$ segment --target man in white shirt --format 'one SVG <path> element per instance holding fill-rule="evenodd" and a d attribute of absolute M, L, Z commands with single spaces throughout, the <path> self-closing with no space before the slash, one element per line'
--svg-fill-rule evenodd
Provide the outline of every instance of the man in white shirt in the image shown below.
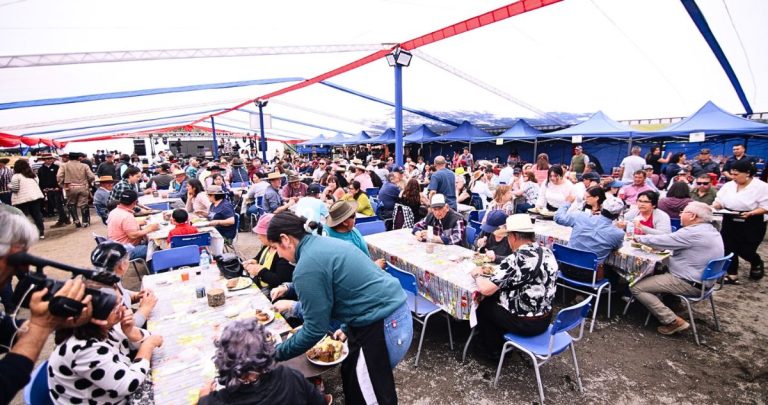
<path fill-rule="evenodd" d="M 498 177 L 499 183 L 510 184 L 512 183 L 512 179 L 514 174 L 514 168 L 515 162 L 511 160 L 507 160 L 507 166 L 501 170 Z"/>
<path fill-rule="evenodd" d="M 635 172 L 639 170 L 643 170 L 646 163 L 645 159 L 640 156 L 641 149 L 640 146 L 633 146 L 631 150 L 631 154 L 623 159 L 620 165 L 621 167 L 621 181 L 625 183 L 631 183 L 633 180 L 633 176 Z"/>
<path fill-rule="evenodd" d="M 314 182 L 319 182 L 325 173 L 327 162 L 325 159 L 321 159 L 318 163 L 312 174 L 312 175 Z"/>

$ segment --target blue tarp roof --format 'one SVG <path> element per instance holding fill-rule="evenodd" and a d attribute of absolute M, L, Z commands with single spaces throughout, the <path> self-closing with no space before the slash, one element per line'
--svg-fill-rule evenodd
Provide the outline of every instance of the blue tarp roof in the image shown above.
<path fill-rule="evenodd" d="M 366 144 L 371 143 L 371 136 L 367 133 L 365 131 L 361 131 L 351 142 L 351 144 Z"/>
<path fill-rule="evenodd" d="M 396 135 L 394 129 L 389 128 L 383 132 L 380 136 L 371 139 L 371 143 L 380 144 L 390 144 L 395 143 L 395 139 Z"/>
<path fill-rule="evenodd" d="M 478 128 L 467 121 L 463 121 L 459 127 L 447 134 L 435 140 L 442 142 L 444 141 L 449 142 L 480 142 L 495 139 L 494 136 Z"/>
<path fill-rule="evenodd" d="M 430 142 L 436 140 L 439 136 L 425 125 L 421 125 L 417 130 L 407 136 L 403 138 L 405 143 L 425 143 Z"/>
<path fill-rule="evenodd" d="M 652 136 L 664 136 L 687 135 L 694 132 L 703 132 L 707 135 L 750 134 L 768 134 L 768 124 L 764 124 L 730 114 L 719 107 L 709 100 L 705 105 L 700 108 L 696 113 L 685 119 L 660 130 L 643 133 L 643 135 Z"/>
<path fill-rule="evenodd" d="M 321 135 L 301 143 L 299 145 L 309 146 L 323 144 L 324 141 L 326 141 L 326 138 L 321 133 Z"/>
<path fill-rule="evenodd" d="M 342 145 L 349 144 L 355 139 L 353 138 L 344 136 L 342 133 L 337 133 L 337 135 L 332 138 L 329 139 L 324 142 L 323 145 Z"/>
<path fill-rule="evenodd" d="M 604 138 L 627 138 L 642 133 L 624 124 L 618 122 L 605 115 L 602 111 L 598 111 L 587 120 L 581 123 L 565 129 L 540 135 L 539 138 L 548 138 L 569 137 L 576 136 Z"/>
<path fill-rule="evenodd" d="M 542 132 L 532 127 L 524 120 L 520 119 L 511 127 L 503 133 L 497 136 L 496 139 L 500 138 L 506 140 L 516 140 L 520 141 L 525 140 L 534 140 L 542 134 Z"/>

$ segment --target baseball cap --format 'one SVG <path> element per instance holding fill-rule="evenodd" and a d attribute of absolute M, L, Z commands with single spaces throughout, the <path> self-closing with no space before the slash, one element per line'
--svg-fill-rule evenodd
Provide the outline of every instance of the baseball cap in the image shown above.
<path fill-rule="evenodd" d="M 615 197 L 609 197 L 602 203 L 602 208 L 612 214 L 618 214 L 622 212 L 625 207 L 623 201 Z"/>
<path fill-rule="evenodd" d="M 322 193 L 322 186 L 316 183 L 311 183 L 313 184 L 310 184 L 306 192 L 310 195 L 316 195 Z"/>
<path fill-rule="evenodd" d="M 491 233 L 498 229 L 500 226 L 505 225 L 507 216 L 503 210 L 494 210 L 487 213 L 486 216 L 485 223 L 481 225 L 481 230 L 488 233 Z"/>
<path fill-rule="evenodd" d="M 127 256 L 128 250 L 122 244 L 114 242 L 104 242 L 96 246 L 91 255 L 91 262 L 94 267 L 102 269 L 106 271 L 113 272 L 116 264 L 125 257 Z"/>
<path fill-rule="evenodd" d="M 582 175 L 582 179 L 584 179 L 594 181 L 599 181 L 600 179 L 599 175 L 593 172 L 589 172 Z"/>
<path fill-rule="evenodd" d="M 703 148 L 700 150 L 700 154 L 703 155 L 709 155 L 711 152 L 709 148 Z"/>
<path fill-rule="evenodd" d="M 432 196 L 430 207 L 435 208 L 441 208 L 445 206 L 446 204 L 445 196 L 442 194 L 436 194 Z"/>
<path fill-rule="evenodd" d="M 647 164 L 643 166 L 643 168 L 644 170 L 653 169 L 653 167 L 654 166 L 650 165 Z"/>
<path fill-rule="evenodd" d="M 133 203 L 134 202 L 138 199 L 138 195 L 137 192 L 131 189 L 127 189 L 122 192 L 119 197 L 119 202 L 122 204 L 128 205 Z"/>
<path fill-rule="evenodd" d="M 614 188 L 619 188 L 623 187 L 624 183 L 618 180 L 615 180 L 611 183 L 610 183 L 609 187 Z"/>

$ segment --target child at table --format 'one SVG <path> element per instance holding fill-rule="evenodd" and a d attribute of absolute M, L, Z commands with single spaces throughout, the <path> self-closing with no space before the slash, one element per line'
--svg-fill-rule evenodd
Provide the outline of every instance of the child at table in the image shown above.
<path fill-rule="evenodd" d="M 172 214 L 171 221 L 176 226 L 169 232 L 166 243 L 170 244 L 172 236 L 186 235 L 195 234 L 199 232 L 189 221 L 189 214 L 183 209 L 175 209 Z"/>

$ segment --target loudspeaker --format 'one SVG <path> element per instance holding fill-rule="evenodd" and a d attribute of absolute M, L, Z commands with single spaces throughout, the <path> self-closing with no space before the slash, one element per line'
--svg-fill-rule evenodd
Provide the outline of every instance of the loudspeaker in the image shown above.
<path fill-rule="evenodd" d="M 142 139 L 138 140 L 133 140 L 134 145 L 134 149 L 133 153 L 138 154 L 136 155 L 142 156 L 146 155 L 146 148 L 145 141 Z"/>

